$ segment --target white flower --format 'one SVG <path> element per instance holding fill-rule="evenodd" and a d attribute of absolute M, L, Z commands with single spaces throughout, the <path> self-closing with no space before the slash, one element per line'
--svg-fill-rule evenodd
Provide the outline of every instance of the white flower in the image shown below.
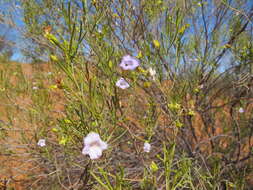
<path fill-rule="evenodd" d="M 35 86 L 31 88 L 34 90 L 37 90 L 38 88 L 39 87 Z"/>
<path fill-rule="evenodd" d="M 145 142 L 143 148 L 144 152 L 145 152 L 149 153 L 151 149 L 151 145 L 147 142 Z"/>
<path fill-rule="evenodd" d="M 241 107 L 240 109 L 239 107 L 239 111 L 238 109 L 239 113 L 244 113 L 244 109 Z"/>
<path fill-rule="evenodd" d="M 87 155 L 87 153 L 90 157 L 90 159 L 97 159 L 102 156 L 102 151 L 107 149 L 108 146 L 107 143 L 101 140 L 99 134 L 98 134 L 94 132 L 90 132 L 84 139 L 84 147 L 82 151 L 82 154 Z"/>
<path fill-rule="evenodd" d="M 46 142 L 45 139 L 40 139 L 37 144 L 37 145 L 42 147 L 46 146 Z"/>
<path fill-rule="evenodd" d="M 135 70 L 139 65 L 139 60 L 129 55 L 127 55 L 123 57 L 121 63 L 118 65 L 124 70 Z"/>
<path fill-rule="evenodd" d="M 153 80 L 155 80 L 156 70 L 151 67 L 148 69 L 148 71 Z"/>
<path fill-rule="evenodd" d="M 130 87 L 130 86 L 127 81 L 123 78 L 121 78 L 116 82 L 116 86 L 117 86 L 122 89 L 125 89 Z"/>
<path fill-rule="evenodd" d="M 52 72 L 48 72 L 47 75 L 52 75 Z"/>

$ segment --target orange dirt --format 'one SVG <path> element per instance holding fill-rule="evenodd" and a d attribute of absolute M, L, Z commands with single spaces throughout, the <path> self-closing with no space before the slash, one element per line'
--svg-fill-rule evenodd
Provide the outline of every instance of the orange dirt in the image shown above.
<path fill-rule="evenodd" d="M 32 123 L 29 123 L 27 119 L 23 115 L 27 110 L 31 108 L 33 104 L 36 104 L 28 93 L 23 94 L 15 95 L 10 95 L 10 98 L 6 98 L 0 101 L 0 120 L 4 121 L 0 125 L 7 125 L 11 121 L 10 127 L 4 126 L 7 130 L 6 138 L 0 138 L 0 184 L 0 190 L 8 187 L 12 187 L 16 190 L 23 190 L 27 189 L 29 178 L 29 174 L 41 169 L 32 164 L 32 160 L 27 153 L 26 148 L 27 144 L 25 144 L 22 134 L 25 133 L 25 137 L 29 138 L 29 134 L 34 133 L 36 129 Z M 37 73 L 45 72 L 46 73 L 51 70 L 49 64 L 41 64 L 36 66 L 28 64 L 10 63 L 7 69 L 17 70 L 21 67 L 21 71 L 28 82 L 32 83 L 35 78 Z M 52 100 L 52 110 L 47 110 L 52 113 L 51 115 L 56 118 L 59 118 L 64 110 L 64 104 L 63 93 L 58 89 L 54 89 L 56 90 L 50 92 L 50 97 Z M 16 76 L 12 76 L 8 82 L 14 86 L 19 82 Z M 29 145 L 35 145 L 34 139 L 33 139 L 28 139 Z M 43 81 L 43 85 L 48 86 L 49 81 Z M 0 69 L 6 69 L 4 65 L 0 65 Z M 13 118 L 9 118 L 10 115 Z"/>
<path fill-rule="evenodd" d="M 17 116 L 17 118 L 13 118 L 12 129 L 8 131 L 8 137 L 0 142 L 2 146 L 11 145 L 11 150 L 17 153 L 16 156 L 6 153 L 3 154 L 0 148 L 0 179 L 10 180 L 15 190 L 22 190 L 27 188 L 26 183 L 28 179 L 29 169 L 33 168 L 33 172 L 37 171 L 41 168 L 36 168 L 29 160 L 29 155 L 24 155 L 25 151 L 25 146 L 21 146 L 22 135 L 21 134 L 21 130 L 25 131 L 26 135 L 34 133 L 34 128 L 33 124 L 29 123 L 25 120 L 22 120 L 22 110 L 29 109 L 33 104 L 37 104 L 31 98 L 29 94 L 18 95 L 14 100 L 4 100 L 4 104 L 0 104 L 0 119 L 4 121 L 8 121 L 7 105 L 10 104 L 15 107 L 13 114 Z M 143 100 L 144 93 L 141 89 L 134 92 L 136 96 L 125 96 L 121 98 L 120 106 L 125 107 L 131 106 L 130 110 L 134 110 L 134 114 L 130 113 L 127 120 L 132 127 L 129 132 L 133 132 L 144 130 L 145 126 L 139 122 L 140 118 L 138 117 L 144 117 L 148 102 Z M 52 110 L 48 110 L 53 118 L 58 118 L 63 115 L 64 107 L 64 101 L 63 94 L 59 88 L 50 92 L 50 97 L 52 101 Z M 24 75 L 27 80 L 32 83 L 35 78 L 37 73 L 45 72 L 46 73 L 51 70 L 50 65 L 46 64 L 33 65 L 25 64 L 21 64 L 21 68 Z M 197 112 L 193 120 L 193 126 L 196 132 L 197 137 L 203 142 L 208 141 L 208 136 L 204 129 L 203 121 Z M 225 116 L 227 121 L 231 120 L 228 109 L 226 106 L 221 114 L 217 115 L 215 121 L 215 126 L 218 126 L 223 121 Z M 159 110 L 161 113 L 157 119 L 159 125 L 166 127 L 169 122 L 169 118 Z M 168 81 L 166 81 L 161 84 L 161 88 L 165 93 L 170 91 L 172 83 Z M 215 136 L 224 133 L 223 129 L 216 127 L 215 130 Z M 203 143 L 200 148 L 207 150 L 211 147 L 209 143 Z M 17 83 L 17 79 L 14 75 L 10 81 L 13 85 Z M 134 105 L 127 105 L 128 99 L 133 99 Z M 43 81 L 43 86 L 47 87 L 51 81 Z M 226 141 L 219 141 L 225 149 L 227 145 Z M 243 151 L 248 152 L 250 147 L 245 146 Z M 30 139 L 31 144 L 35 145 L 34 139 Z M 17 67 L 18 63 L 13 63 L 13 67 Z M 252 109 L 252 105 L 249 105 L 247 109 Z M 197 145 L 192 143 L 192 149 Z M 216 102 L 218 105 L 222 102 Z M 1 64 L 0 69 L 2 69 Z"/>

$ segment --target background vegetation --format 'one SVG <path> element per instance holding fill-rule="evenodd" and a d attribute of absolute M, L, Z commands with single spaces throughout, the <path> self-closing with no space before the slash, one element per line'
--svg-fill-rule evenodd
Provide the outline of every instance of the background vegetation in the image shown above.
<path fill-rule="evenodd" d="M 3 11 L 2 24 L 19 30 L 23 38 L 22 52 L 30 66 L 10 62 L 12 53 L 8 50 L 4 36 L 0 38 L 1 72 L 0 88 L 1 92 L 1 142 L 0 156 L 6 164 L 0 167 L 3 172 L 2 185 L 4 189 L 66 189 L 70 190 L 99 189 L 117 190 L 138 189 L 148 190 L 163 189 L 251 189 L 253 185 L 252 179 L 253 127 L 252 109 L 253 63 L 253 48 L 252 31 L 253 3 L 249 0 L 184 0 L 161 0 L 157 1 L 145 0 L 73 0 L 69 1 L 57 0 L 20 0 L 15 2 L 4 0 L 1 4 L 11 6 L 14 12 Z M 82 154 L 83 138 L 92 131 L 98 133 L 109 146 L 100 159 L 94 161 Z M 131 71 L 125 71 L 119 65 L 124 55 L 130 55 L 140 60 L 140 66 Z M 122 76 L 131 86 L 126 89 L 121 89 L 115 85 Z M 22 16 L 22 27 L 15 21 L 15 11 L 20 11 Z M 144 141 L 152 145 L 149 153 L 143 151 Z M 37 145 L 38 139 L 46 139 L 46 146 L 42 147 Z M 153 76 L 150 67 L 157 73 Z"/>

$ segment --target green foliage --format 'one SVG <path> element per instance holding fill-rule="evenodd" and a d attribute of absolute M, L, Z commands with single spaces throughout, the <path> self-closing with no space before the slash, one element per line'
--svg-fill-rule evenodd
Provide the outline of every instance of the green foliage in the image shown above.
<path fill-rule="evenodd" d="M 250 102 L 252 95 L 252 38 L 251 27 L 252 9 L 245 8 L 247 1 L 242 4 L 238 1 L 185 1 L 143 1 L 97 0 L 49 1 L 22 1 L 27 32 L 42 40 L 33 44 L 39 48 L 63 78 L 60 85 L 52 84 L 45 89 L 43 82 L 44 78 L 39 76 L 37 85 L 39 90 L 30 92 L 32 101 L 37 103 L 29 110 L 31 121 L 45 125 L 37 128 L 33 141 L 43 138 L 49 138 L 50 142 L 44 147 L 28 148 L 31 155 L 37 158 L 37 162 L 43 163 L 45 179 L 41 182 L 41 186 L 52 183 L 52 188 L 79 189 L 105 189 L 109 190 L 132 189 L 150 190 L 155 189 L 217 189 L 234 187 L 238 189 L 251 188 L 246 179 L 253 171 L 249 163 L 252 159 L 251 147 L 252 131 L 252 110 Z M 91 160 L 81 154 L 83 138 L 92 131 L 97 133 L 110 145 L 99 160 Z M 51 104 L 50 94 L 55 90 L 59 90 L 66 98 L 62 116 L 55 121 L 47 112 Z M 136 56 L 141 63 L 135 70 L 123 70 L 118 66 L 124 55 Z M 126 89 L 121 89 L 115 85 L 122 76 L 131 86 Z M 143 150 L 143 142 L 148 142 L 152 145 L 151 152 Z M 149 70 L 150 66 L 157 72 L 153 77 Z M 235 15 L 234 10 L 242 11 L 242 16 Z M 12 89 L 5 81 L 2 88 Z M 238 111 L 242 106 L 246 111 L 242 112 Z M 50 126 L 53 119 L 54 126 Z"/>
<path fill-rule="evenodd" d="M 11 57 L 12 57 L 13 53 L 11 42 L 7 40 L 5 35 L 0 35 L 0 63 L 9 62 Z"/>

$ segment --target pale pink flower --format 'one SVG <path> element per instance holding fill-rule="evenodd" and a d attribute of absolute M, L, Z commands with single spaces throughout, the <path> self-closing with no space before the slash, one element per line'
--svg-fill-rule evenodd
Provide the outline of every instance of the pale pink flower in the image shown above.
<path fill-rule="evenodd" d="M 92 160 L 100 158 L 102 155 L 103 150 L 106 150 L 108 147 L 107 143 L 101 140 L 100 135 L 94 132 L 90 132 L 84 139 L 84 147 L 82 151 L 82 154 L 87 155 L 89 155 Z"/>
<path fill-rule="evenodd" d="M 116 82 L 116 86 L 122 89 L 125 89 L 130 87 L 130 86 L 127 81 L 123 78 L 121 78 Z"/>
<path fill-rule="evenodd" d="M 238 109 L 239 113 L 244 113 L 244 109 L 241 107 L 240 109 L 239 107 L 239 111 Z"/>
<path fill-rule="evenodd" d="M 135 58 L 129 55 L 127 55 L 123 57 L 121 63 L 118 65 L 124 70 L 135 70 L 139 65 L 140 64 L 138 59 Z"/>
<path fill-rule="evenodd" d="M 37 145 L 42 147 L 46 146 L 46 142 L 45 139 L 40 139 L 37 144 Z"/>
<path fill-rule="evenodd" d="M 144 152 L 145 152 L 149 153 L 151 149 L 151 145 L 147 142 L 145 142 L 143 148 Z"/>

